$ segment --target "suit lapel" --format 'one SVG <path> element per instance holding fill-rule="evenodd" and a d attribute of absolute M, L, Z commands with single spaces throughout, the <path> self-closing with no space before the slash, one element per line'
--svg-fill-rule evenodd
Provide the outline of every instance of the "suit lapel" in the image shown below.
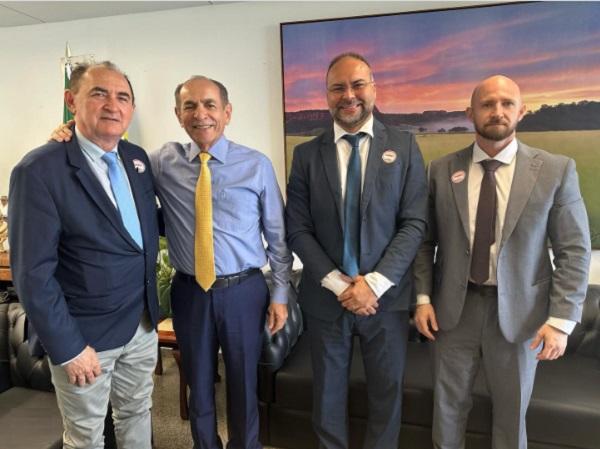
<path fill-rule="evenodd" d="M 115 229 L 130 243 L 137 249 L 139 248 L 132 239 L 122 223 L 121 217 L 87 162 L 75 136 L 71 141 L 66 143 L 68 163 L 76 169 L 75 174 L 85 191 Z"/>
<path fill-rule="evenodd" d="M 507 241 L 514 229 L 532 192 L 534 186 L 538 177 L 540 168 L 543 164 L 542 160 L 535 157 L 535 153 L 527 146 L 519 142 L 519 147 L 516 156 L 515 169 L 505 216 L 504 224 L 502 232 L 501 246 Z"/>
<path fill-rule="evenodd" d="M 382 162 L 382 155 L 387 138 L 387 133 L 384 126 L 374 119 L 373 125 L 374 137 L 371 143 L 369 150 L 361 199 L 361 216 L 364 216 L 366 210 L 372 194 L 377 176 Z"/>
<path fill-rule="evenodd" d="M 469 238 L 469 219 L 468 196 L 468 178 L 469 168 L 472 158 L 472 151 L 473 147 L 472 145 L 458 152 L 449 165 L 448 182 L 450 182 L 454 197 L 456 208 L 460 217 L 466 237 Z M 462 171 L 465 173 L 465 178 L 460 182 L 452 182 L 451 178 L 456 173 Z"/>
<path fill-rule="evenodd" d="M 340 221 L 343 227 L 343 216 L 341 188 L 341 184 L 338 165 L 336 145 L 333 140 L 333 130 L 331 129 L 325 133 L 321 142 L 320 151 L 324 169 L 329 186 L 330 189 L 333 195 L 336 208 Z"/>

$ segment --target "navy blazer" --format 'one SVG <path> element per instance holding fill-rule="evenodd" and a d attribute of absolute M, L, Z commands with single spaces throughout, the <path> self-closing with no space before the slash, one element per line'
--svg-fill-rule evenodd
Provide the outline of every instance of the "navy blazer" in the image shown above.
<path fill-rule="evenodd" d="M 89 345 L 97 351 L 109 350 L 126 344 L 134 335 L 145 307 L 149 312 L 152 323 L 156 325 L 158 314 L 155 266 L 158 248 L 158 229 L 154 185 L 149 161 L 143 149 L 125 141 L 119 141 L 118 149 L 127 173 L 136 205 L 145 248 L 140 248 L 126 231 L 119 214 L 90 167 L 75 137 L 68 143 L 51 142 L 28 153 L 12 172 L 10 182 L 9 233 L 13 279 L 18 295 L 39 338 L 54 364 L 60 364 L 73 358 Z M 145 165 L 145 170 L 135 169 L 134 161 Z"/>
<path fill-rule="evenodd" d="M 412 297 L 412 282 L 411 265 L 426 228 L 427 200 L 427 185 L 423 159 L 413 134 L 386 126 L 375 120 L 373 125 L 374 137 L 370 146 L 361 199 L 360 275 L 377 271 L 396 284 L 380 298 L 378 310 L 408 310 Z M 308 313 L 325 320 L 335 320 L 344 310 L 333 293 L 319 284 L 329 272 L 342 266 L 343 246 L 343 206 L 336 147 L 332 128 L 318 137 L 295 148 L 287 190 L 286 222 L 289 246 L 300 258 L 304 266 L 300 287 L 300 300 L 304 310 Z"/>

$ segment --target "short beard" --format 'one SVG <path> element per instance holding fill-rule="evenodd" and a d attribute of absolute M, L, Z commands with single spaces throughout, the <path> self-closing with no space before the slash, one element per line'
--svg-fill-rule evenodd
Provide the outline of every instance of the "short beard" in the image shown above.
<path fill-rule="evenodd" d="M 507 138 L 513 134 L 516 130 L 516 126 L 507 126 L 504 130 L 501 128 L 486 128 L 485 126 L 481 127 L 475 124 L 476 133 L 482 137 L 491 141 L 501 141 Z"/>
<path fill-rule="evenodd" d="M 355 117 L 349 118 L 343 116 L 338 107 L 330 111 L 336 123 L 337 123 L 344 128 L 354 128 L 365 123 L 368 119 L 372 111 L 365 107 L 365 103 L 362 103 L 362 109 L 359 115 Z"/>

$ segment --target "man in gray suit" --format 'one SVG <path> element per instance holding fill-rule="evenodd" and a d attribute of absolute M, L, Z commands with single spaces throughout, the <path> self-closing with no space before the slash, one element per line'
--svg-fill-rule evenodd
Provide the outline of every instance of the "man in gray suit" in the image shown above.
<path fill-rule="evenodd" d="M 432 162 L 429 169 L 429 203 L 430 213 L 428 237 L 420 249 L 415 264 L 417 307 L 415 319 L 419 331 L 434 342 L 434 403 L 433 442 L 437 449 L 463 448 L 473 383 L 480 366 L 484 369 L 493 404 L 492 444 L 495 449 L 526 449 L 525 413 L 531 396 L 537 361 L 556 359 L 564 353 L 568 336 L 581 316 L 586 289 L 591 250 L 587 215 L 580 192 L 574 160 L 529 147 L 516 139 L 516 127 L 526 110 L 516 83 L 503 75 L 484 79 L 474 90 L 467 113 L 476 130 L 475 143 L 467 148 Z M 549 255 L 548 241 L 552 246 L 554 269 Z"/>
<path fill-rule="evenodd" d="M 408 308 L 413 288 L 411 264 L 425 232 L 427 187 L 423 161 L 414 137 L 409 133 L 382 124 L 373 118 L 375 84 L 369 63 L 359 54 L 347 53 L 332 59 L 326 77 L 327 101 L 335 123 L 322 134 L 296 148 L 287 190 L 286 213 L 289 245 L 304 263 L 299 299 L 307 318 L 307 325 L 311 346 L 313 373 L 313 424 L 322 449 L 348 449 L 348 423 L 347 408 L 348 380 L 354 335 L 358 335 L 366 374 L 369 413 L 364 449 L 397 449 L 401 408 L 402 383 L 408 328 Z"/>

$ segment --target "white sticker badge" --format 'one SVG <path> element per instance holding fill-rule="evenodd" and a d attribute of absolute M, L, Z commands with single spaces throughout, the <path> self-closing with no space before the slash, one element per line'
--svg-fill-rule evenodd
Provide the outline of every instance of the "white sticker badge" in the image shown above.
<path fill-rule="evenodd" d="M 459 170 L 452 174 L 451 179 L 452 182 L 456 184 L 461 182 L 465 179 L 466 175 L 465 171 L 463 170 Z"/>
<path fill-rule="evenodd" d="M 137 173 L 144 173 L 146 169 L 146 167 L 144 163 L 138 159 L 134 159 L 133 162 L 134 168 Z"/>
<path fill-rule="evenodd" d="M 393 150 L 386 150 L 382 155 L 382 159 L 385 163 L 390 164 L 392 163 L 396 160 L 397 156 L 396 152 Z"/>

